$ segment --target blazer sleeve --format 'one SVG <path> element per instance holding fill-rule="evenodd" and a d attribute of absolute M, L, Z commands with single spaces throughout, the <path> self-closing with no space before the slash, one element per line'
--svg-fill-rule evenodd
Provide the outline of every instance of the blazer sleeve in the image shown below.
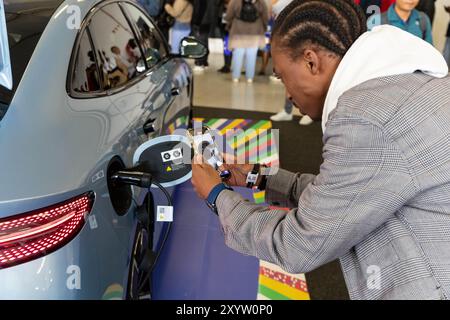
<path fill-rule="evenodd" d="M 416 185 L 409 173 L 407 164 L 397 146 L 386 137 L 382 128 L 368 121 L 345 116 L 332 118 L 328 122 L 325 134 L 324 159 L 319 175 L 301 191 L 302 182 L 298 182 L 299 176 L 282 172 L 278 179 L 286 178 L 287 182 L 284 194 L 293 196 L 296 192 L 291 192 L 291 188 L 298 188 L 300 195 L 297 208 L 289 211 L 277 210 L 251 203 L 236 192 L 226 190 L 220 193 L 217 202 L 219 217 L 227 246 L 238 251 L 276 264 L 291 273 L 301 273 L 313 270 L 326 263 L 342 256 L 390 218 L 418 192 Z"/>
<path fill-rule="evenodd" d="M 266 188 L 266 202 L 278 206 L 292 208 L 298 206 L 298 201 L 301 194 L 308 184 L 314 180 L 316 176 L 312 174 L 305 174 L 293 173 L 279 168 L 277 174 L 268 177 Z"/>

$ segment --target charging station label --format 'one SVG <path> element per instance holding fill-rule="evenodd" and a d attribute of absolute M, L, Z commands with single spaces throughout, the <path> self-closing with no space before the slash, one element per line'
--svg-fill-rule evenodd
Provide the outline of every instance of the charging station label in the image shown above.
<path fill-rule="evenodd" d="M 160 222 L 172 222 L 173 220 L 173 207 L 171 206 L 157 206 L 157 221 Z"/>

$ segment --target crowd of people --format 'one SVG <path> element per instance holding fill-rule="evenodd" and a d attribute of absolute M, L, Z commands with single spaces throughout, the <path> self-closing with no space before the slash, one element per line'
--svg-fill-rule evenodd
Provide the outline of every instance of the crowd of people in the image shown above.
<path fill-rule="evenodd" d="M 207 45 L 211 37 L 222 37 L 224 41 L 224 66 L 217 71 L 224 73 L 231 73 L 232 83 L 239 83 L 244 72 L 247 84 L 253 83 L 256 72 L 258 52 L 262 58 L 261 67 L 257 75 L 265 76 L 270 57 L 270 42 L 272 25 L 275 18 L 292 0 L 138 0 L 155 19 L 171 45 L 172 53 L 178 53 L 180 40 L 186 36 L 192 35 Z M 433 45 L 432 28 L 435 12 L 435 0 L 355 0 L 362 8 L 366 14 L 369 30 L 380 24 L 390 24 L 413 34 Z M 271 117 L 271 121 L 291 121 L 293 117 L 293 106 L 291 100 L 286 98 L 283 109 Z M 201 73 L 208 67 L 208 56 L 195 62 L 194 72 Z M 443 54 L 450 66 L 450 23 L 446 34 L 447 38 Z M 301 116 L 300 125 L 310 125 L 313 121 L 309 116 Z M 272 81 L 278 81 L 274 75 L 269 75 Z M 444 9 L 450 14 L 450 6 Z M 373 8 L 380 8 L 376 12 Z"/>

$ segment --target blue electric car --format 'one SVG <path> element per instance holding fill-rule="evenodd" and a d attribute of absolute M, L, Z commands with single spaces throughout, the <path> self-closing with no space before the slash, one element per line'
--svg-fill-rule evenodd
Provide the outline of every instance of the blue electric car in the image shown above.
<path fill-rule="evenodd" d="M 125 0 L 28 0 L 6 0 L 4 6 L 1 46 L 0 105 L 0 299 L 101 299 L 144 298 L 150 296 L 149 273 L 165 234 L 165 228 L 151 229 L 154 205 L 166 201 L 161 192 L 143 190 L 111 181 L 111 176 L 117 171 L 133 166 L 133 157 L 137 148 L 148 140 L 169 133 L 171 128 L 187 127 L 190 121 L 193 84 L 191 69 L 182 57 L 195 58 L 195 56 L 170 56 L 168 45 L 153 21 L 135 1 Z M 192 47 L 202 45 L 192 39 L 183 45 Z"/>

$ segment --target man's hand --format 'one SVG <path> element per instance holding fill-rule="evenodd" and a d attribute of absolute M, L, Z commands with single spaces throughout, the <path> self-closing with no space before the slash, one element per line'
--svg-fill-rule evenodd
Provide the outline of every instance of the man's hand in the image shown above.
<path fill-rule="evenodd" d="M 192 184 L 198 196 L 202 199 L 206 199 L 211 191 L 214 187 L 222 182 L 217 171 L 215 170 L 208 164 L 203 161 L 201 156 L 194 158 L 194 162 L 192 165 Z"/>
<path fill-rule="evenodd" d="M 226 183 L 231 186 L 246 187 L 247 183 L 246 182 L 248 172 L 252 171 L 254 166 L 253 164 L 233 164 L 236 162 L 234 157 L 231 155 L 225 154 L 224 157 L 225 164 L 219 168 L 222 170 L 227 170 L 231 172 L 231 177 Z"/>

